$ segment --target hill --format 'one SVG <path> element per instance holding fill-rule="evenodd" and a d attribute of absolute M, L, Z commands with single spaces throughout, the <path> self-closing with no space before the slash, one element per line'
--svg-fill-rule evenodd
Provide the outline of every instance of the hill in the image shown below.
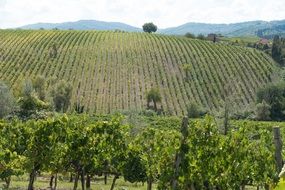
<path fill-rule="evenodd" d="M 35 30 L 42 29 L 46 29 L 50 30 L 55 28 L 63 30 L 71 30 L 69 29 L 78 30 L 121 30 L 125 31 L 134 32 L 141 31 L 141 29 L 122 23 L 118 22 L 108 22 L 93 20 L 81 20 L 79 21 L 73 22 L 53 23 L 40 23 L 28 25 L 20 27 L 18 28 L 23 29 L 31 29 Z"/>
<path fill-rule="evenodd" d="M 197 23 L 191 22 L 184 24 L 180 26 L 163 29 L 159 29 L 159 33 L 163 34 L 178 35 L 183 35 L 188 32 L 195 34 L 195 35 L 202 34 L 206 35 L 212 33 L 218 33 L 227 36 L 232 37 L 251 36 L 255 36 L 268 38 L 272 38 L 276 34 L 284 36 L 285 34 L 285 19 L 280 21 L 272 21 L 268 22 L 264 21 L 254 21 L 237 23 L 229 24 L 217 24 Z M 142 29 L 124 23 L 116 22 L 108 22 L 93 20 L 81 20 L 74 22 L 52 23 L 40 23 L 22 26 L 18 29 L 30 29 L 34 30 L 45 29 L 49 30 L 57 28 L 63 30 L 71 30 L 69 29 L 78 30 L 120 30 L 130 32 L 141 32 Z"/>
<path fill-rule="evenodd" d="M 146 108 L 146 93 L 153 87 L 159 88 L 162 98 L 162 106 L 164 111 L 176 115 L 186 114 L 186 105 L 190 102 L 196 102 L 212 110 L 219 110 L 225 98 L 230 96 L 228 89 L 239 98 L 234 101 L 238 106 L 243 108 L 254 101 L 256 90 L 275 79 L 275 75 L 277 67 L 271 58 L 263 52 L 253 49 L 184 38 L 150 34 L 102 31 L 56 31 L 6 30 L 0 30 L 0 80 L 8 81 L 13 88 L 19 88 L 24 79 L 38 75 L 42 75 L 54 79 L 64 79 L 73 84 L 73 90 L 72 103 L 81 100 L 88 112 L 107 113 L 117 110 L 141 110 Z M 55 47 L 57 52 L 56 56 L 50 56 Z M 50 81 L 49 86 L 54 84 Z"/>
<path fill-rule="evenodd" d="M 260 35 L 263 30 L 267 31 L 266 35 L 275 34 L 285 33 L 285 20 L 280 20 L 282 21 L 272 21 L 268 22 L 264 21 L 254 21 L 237 23 L 229 24 L 216 24 L 196 23 L 192 23 L 192 22 L 181 25 L 181 26 L 164 29 L 160 30 L 160 32 L 166 34 L 179 35 L 183 35 L 188 32 L 195 34 L 203 34 L 216 33 L 224 35 L 233 37 L 234 36 L 256 36 Z M 258 36 L 261 37 L 263 36 Z"/>

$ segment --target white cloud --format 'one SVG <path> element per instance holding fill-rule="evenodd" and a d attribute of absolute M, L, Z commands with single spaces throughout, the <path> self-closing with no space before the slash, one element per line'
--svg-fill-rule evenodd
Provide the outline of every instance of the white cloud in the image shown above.
<path fill-rule="evenodd" d="M 39 22 L 56 22 L 73 21 L 83 19 L 91 19 L 107 21 L 118 21 L 123 22 L 140 27 L 144 22 L 153 21 L 161 28 L 180 25 L 189 22 L 225 23 L 237 22 L 253 20 L 270 20 L 285 19 L 285 13 L 284 9 L 285 5 L 285 0 L 220 0 L 0 0 L 0 28 L 14 27 Z"/>

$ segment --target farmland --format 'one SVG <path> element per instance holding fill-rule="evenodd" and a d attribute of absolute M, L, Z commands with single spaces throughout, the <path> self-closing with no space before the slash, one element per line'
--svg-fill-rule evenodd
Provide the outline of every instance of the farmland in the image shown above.
<path fill-rule="evenodd" d="M 41 75 L 49 79 L 49 86 L 52 86 L 54 79 L 64 79 L 73 85 L 72 104 L 79 101 L 85 106 L 87 112 L 101 114 L 110 113 L 116 110 L 142 110 L 146 108 L 146 92 L 153 87 L 158 88 L 162 97 L 161 107 L 167 113 L 174 115 L 186 114 L 186 106 L 191 100 L 210 110 L 219 110 L 229 93 L 237 95 L 235 103 L 238 107 L 244 107 L 254 102 L 257 89 L 277 79 L 277 67 L 272 59 L 264 53 L 253 49 L 184 38 L 161 35 L 105 31 L 56 31 L 6 30 L 0 30 L 0 79 L 8 82 L 15 90 L 19 89 L 24 79 L 31 78 Z"/>

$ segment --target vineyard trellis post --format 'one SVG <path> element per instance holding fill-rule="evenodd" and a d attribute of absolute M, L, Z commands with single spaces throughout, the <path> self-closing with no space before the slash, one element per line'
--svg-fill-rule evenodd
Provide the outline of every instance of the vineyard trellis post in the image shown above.
<path fill-rule="evenodd" d="M 185 155 L 183 148 L 186 143 L 186 142 L 188 135 L 188 124 L 189 118 L 186 116 L 185 116 L 182 121 L 181 129 L 181 133 L 182 135 L 180 148 L 176 154 L 175 158 L 174 167 L 174 173 L 172 181 L 172 190 L 176 190 L 177 188 L 177 182 L 179 175 L 179 168 L 182 161 Z"/>
<path fill-rule="evenodd" d="M 282 142 L 281 138 L 280 129 L 278 126 L 276 126 L 273 128 L 274 136 L 275 154 L 276 166 L 279 174 L 281 171 L 283 166 L 282 153 Z"/>

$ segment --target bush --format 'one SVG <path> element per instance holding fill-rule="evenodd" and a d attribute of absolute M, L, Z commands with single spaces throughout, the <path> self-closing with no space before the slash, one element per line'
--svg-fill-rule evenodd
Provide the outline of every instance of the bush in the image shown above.
<path fill-rule="evenodd" d="M 70 105 L 70 102 L 72 94 L 72 88 L 71 84 L 68 83 L 62 80 L 56 85 L 54 89 L 52 89 L 51 94 L 52 96 L 55 109 L 58 112 L 67 112 L 68 109 Z"/>
<path fill-rule="evenodd" d="M 204 111 L 203 111 L 201 107 L 195 103 L 190 103 L 187 107 L 187 114 L 189 118 L 198 118 L 203 116 L 207 113 Z"/>
<path fill-rule="evenodd" d="M 6 116 L 12 112 L 14 110 L 15 106 L 15 102 L 14 97 L 9 88 L 5 83 L 1 82 L 0 83 L 0 118 L 2 118 Z"/>
<path fill-rule="evenodd" d="M 204 40 L 207 38 L 202 34 L 199 34 L 197 37 L 197 39 Z"/>
<path fill-rule="evenodd" d="M 185 35 L 185 37 L 195 39 L 196 38 L 194 34 L 187 32 Z"/>
<path fill-rule="evenodd" d="M 256 107 L 255 113 L 256 117 L 257 120 L 266 121 L 270 120 L 271 119 L 270 116 L 270 112 L 271 106 L 268 104 L 263 100 L 262 103 L 257 104 Z"/>
<path fill-rule="evenodd" d="M 264 100 L 270 107 L 270 118 L 273 120 L 283 120 L 285 117 L 283 112 L 285 107 L 284 103 L 285 93 L 285 84 L 283 81 L 282 83 L 276 84 L 272 84 L 267 86 L 263 88 L 258 90 L 257 95 L 257 103 L 262 103 Z"/>

